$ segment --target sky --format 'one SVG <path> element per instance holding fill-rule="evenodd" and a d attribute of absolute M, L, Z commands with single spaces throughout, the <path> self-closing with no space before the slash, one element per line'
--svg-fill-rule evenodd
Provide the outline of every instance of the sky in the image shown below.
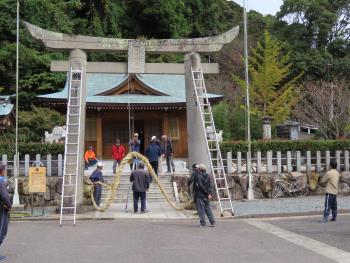
<path fill-rule="evenodd" d="M 248 5 L 248 10 L 250 10 L 252 9 L 261 13 L 265 15 L 269 14 L 274 15 L 279 11 L 280 7 L 282 4 L 283 0 L 245 0 Z M 241 5 L 242 7 L 243 3 L 243 0 L 232 0 L 235 2 Z"/>

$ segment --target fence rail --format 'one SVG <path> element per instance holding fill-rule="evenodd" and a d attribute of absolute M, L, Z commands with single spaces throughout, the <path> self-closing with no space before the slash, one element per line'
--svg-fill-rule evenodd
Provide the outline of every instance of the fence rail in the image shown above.
<path fill-rule="evenodd" d="M 30 155 L 26 154 L 23 159 L 19 160 L 19 176 L 29 176 L 29 168 L 35 164 L 35 166 L 39 166 L 39 163 L 34 162 L 41 162 L 47 169 L 47 176 L 62 176 L 63 172 L 63 155 L 61 154 L 53 156 L 50 154 L 43 156 L 37 153 L 35 160 L 30 160 Z M 1 158 L 2 163 L 6 165 L 6 172 L 8 176 L 12 176 L 14 173 L 14 161 L 15 157 L 13 155 L 11 159 L 6 155 L 2 155 Z"/>
<path fill-rule="evenodd" d="M 349 150 L 344 151 L 336 151 L 332 154 L 329 150 L 323 152 L 319 151 L 315 152 L 307 151 L 304 153 L 297 151 L 293 152 L 289 151 L 285 153 L 268 151 L 266 152 L 258 152 L 252 153 L 252 160 L 251 171 L 254 173 L 276 173 L 297 171 L 300 172 L 310 172 L 314 171 L 319 172 L 324 172 L 329 170 L 329 164 L 332 158 L 338 162 L 338 171 L 349 171 Z M 231 152 L 226 152 L 225 167 L 229 174 L 240 174 L 247 173 L 247 155 L 237 151 L 234 158 Z"/>

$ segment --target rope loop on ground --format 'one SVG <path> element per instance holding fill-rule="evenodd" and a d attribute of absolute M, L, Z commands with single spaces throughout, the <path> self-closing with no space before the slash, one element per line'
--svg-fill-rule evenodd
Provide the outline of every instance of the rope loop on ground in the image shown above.
<path fill-rule="evenodd" d="M 91 197 L 94 208 L 98 211 L 106 211 L 109 207 L 116 195 L 116 191 L 119 185 L 122 172 L 125 166 L 131 164 L 134 158 L 136 158 L 140 160 L 144 163 L 153 179 L 159 188 L 161 192 L 170 206 L 179 211 L 184 210 L 187 204 L 183 206 L 179 206 L 171 201 L 169 197 L 165 191 L 158 177 L 155 173 L 151 165 L 146 157 L 141 154 L 137 152 L 131 152 L 126 156 L 124 157 L 117 169 L 115 175 L 114 181 L 110 185 L 102 182 L 96 182 L 103 187 L 107 188 L 109 190 L 106 198 L 103 203 L 102 203 L 98 207 L 93 196 L 94 186 L 92 188 Z"/>

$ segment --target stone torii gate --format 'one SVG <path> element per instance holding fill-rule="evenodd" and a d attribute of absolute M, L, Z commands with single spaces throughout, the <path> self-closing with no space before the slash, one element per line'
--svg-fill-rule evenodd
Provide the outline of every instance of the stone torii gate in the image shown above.
<path fill-rule="evenodd" d="M 106 38 L 64 34 L 45 30 L 29 23 L 25 22 L 27 29 L 34 38 L 41 41 L 48 49 L 58 51 L 70 51 L 69 61 L 51 61 L 51 71 L 58 72 L 66 72 L 72 69 L 77 69 L 82 71 L 82 102 L 80 116 L 81 116 L 80 123 L 85 124 L 86 84 L 86 73 L 101 73 L 150 74 L 185 74 L 186 86 L 186 99 L 189 164 L 198 163 L 205 163 L 210 168 L 210 161 L 207 150 L 206 139 L 206 133 L 202 128 L 200 112 L 196 102 L 192 77 L 191 68 L 195 71 L 202 70 L 204 74 L 214 74 L 219 72 L 218 64 L 214 63 L 201 63 L 200 54 L 207 54 L 220 51 L 222 47 L 235 39 L 239 32 L 239 27 L 236 27 L 218 36 L 188 39 L 174 39 L 146 40 L 126 39 Z M 87 57 L 86 52 L 128 52 L 128 63 L 95 62 L 87 62 Z M 175 63 L 146 63 L 145 58 L 145 52 L 156 54 L 163 54 L 176 53 L 185 55 L 185 61 L 184 65 Z M 79 155 L 81 162 L 78 175 L 83 175 L 83 148 L 82 146 Z M 80 124 L 80 145 L 84 145 L 84 126 Z M 78 202 L 82 200 L 82 193 L 79 193 Z M 83 176 L 81 176 L 80 182 L 82 182 Z"/>

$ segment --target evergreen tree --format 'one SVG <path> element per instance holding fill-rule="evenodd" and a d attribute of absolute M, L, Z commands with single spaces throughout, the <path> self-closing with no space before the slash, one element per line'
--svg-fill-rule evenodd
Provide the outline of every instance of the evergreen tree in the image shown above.
<path fill-rule="evenodd" d="M 250 87 L 250 97 L 252 106 L 251 109 L 252 113 L 264 117 L 271 117 L 275 123 L 281 123 L 289 117 L 292 108 L 297 101 L 297 96 L 293 86 L 300 76 L 292 78 L 290 76 L 290 69 L 292 65 L 289 63 L 290 57 L 290 53 L 285 53 L 283 50 L 283 44 L 273 37 L 272 38 L 268 31 L 265 31 L 264 36 L 258 43 L 256 48 L 251 49 L 253 55 L 249 58 Z M 233 79 L 239 84 L 242 89 L 245 89 L 245 81 L 234 74 Z"/>

